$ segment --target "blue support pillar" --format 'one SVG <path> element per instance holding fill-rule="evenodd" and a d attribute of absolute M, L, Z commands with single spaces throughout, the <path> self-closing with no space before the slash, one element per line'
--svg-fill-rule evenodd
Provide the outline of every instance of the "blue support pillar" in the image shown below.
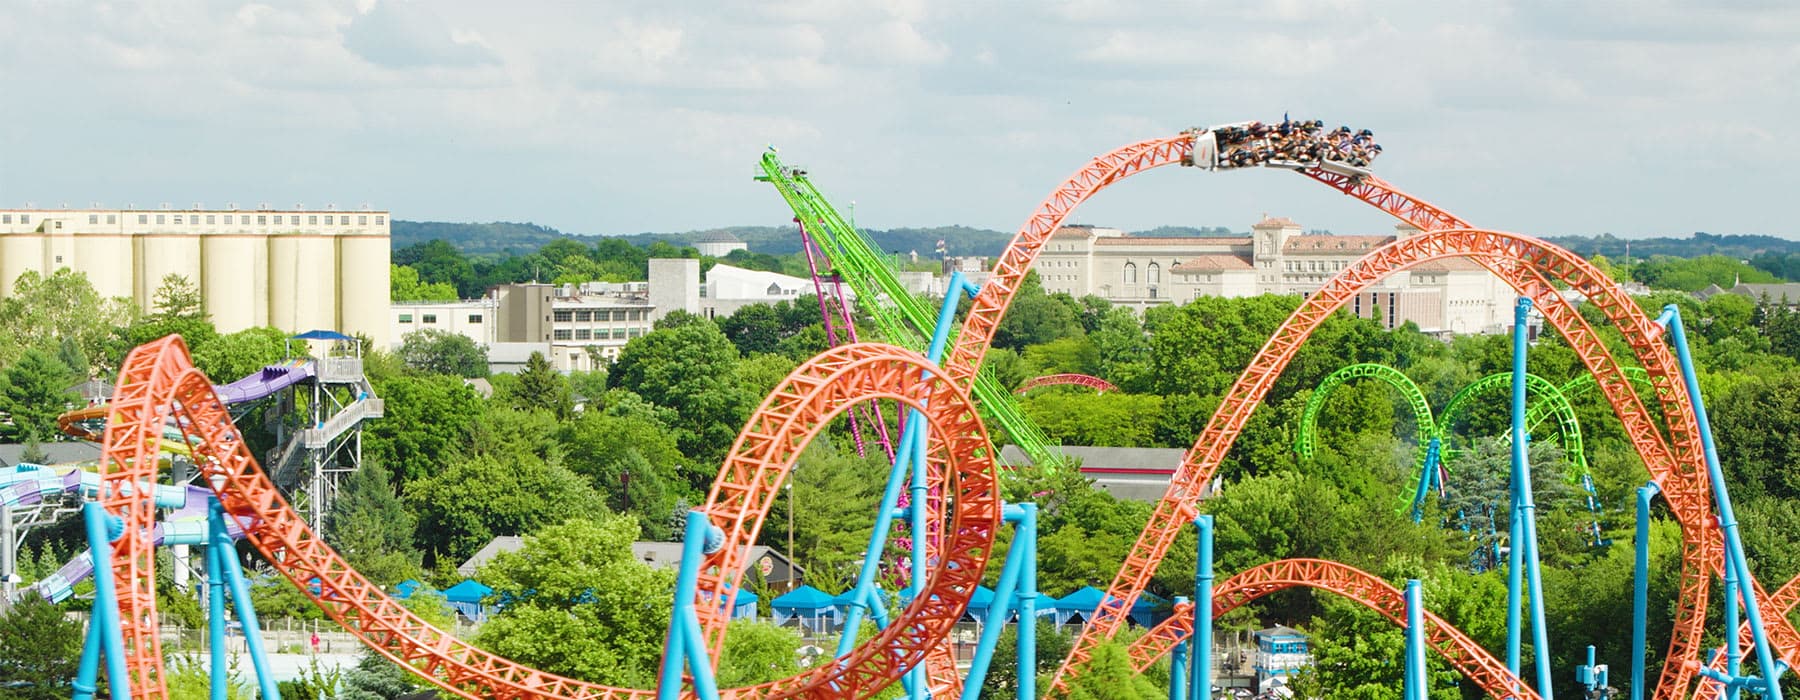
<path fill-rule="evenodd" d="M 1412 520 L 1415 524 L 1421 522 L 1427 496 L 1437 483 L 1437 473 L 1441 456 L 1441 443 L 1440 438 L 1433 436 L 1428 442 L 1426 456 L 1420 475 L 1413 499 Z"/>
<path fill-rule="evenodd" d="M 1037 655 L 1036 644 L 1036 610 L 1038 594 L 1037 577 L 1038 545 L 1037 536 L 1037 505 L 1033 503 L 1019 504 L 1022 515 L 1016 530 L 1015 542 L 1022 541 L 1027 550 L 1026 558 L 1021 562 L 1018 597 L 1019 621 L 1017 627 L 1018 699 L 1023 700 L 1033 700 L 1037 699 L 1036 684 Z"/>
<path fill-rule="evenodd" d="M 1634 593 L 1631 682 L 1629 693 L 1630 700 L 1643 700 L 1645 692 L 1646 638 L 1647 634 L 1650 524 L 1651 502 L 1659 490 L 1653 482 L 1637 489 L 1637 518 L 1635 538 Z"/>
<path fill-rule="evenodd" d="M 1212 663 L 1214 555 L 1214 519 L 1212 515 L 1201 515 L 1194 522 L 1197 529 L 1198 549 L 1192 642 L 1190 700 L 1212 700 Z"/>
<path fill-rule="evenodd" d="M 1010 613 L 1016 609 L 1019 614 L 1017 653 L 1018 698 L 1035 698 L 1036 652 L 1035 648 L 1036 548 L 1036 504 L 1007 505 L 1003 510 L 1005 520 L 1015 524 L 1015 534 L 997 583 L 994 601 L 983 619 L 980 637 L 963 685 L 961 700 L 977 700 L 992 664 L 993 654 Z"/>
<path fill-rule="evenodd" d="M 100 503 L 91 501 L 83 504 L 83 520 L 93 566 L 95 589 L 95 600 L 89 623 L 90 627 L 78 667 L 74 694 L 76 698 L 92 697 L 97 689 L 99 664 L 103 655 L 111 700 L 129 700 L 131 687 L 125 660 L 116 587 L 112 571 L 112 542 L 122 535 L 122 521 L 107 513 Z"/>
<path fill-rule="evenodd" d="M 1403 696 L 1408 700 L 1428 700 L 1428 679 L 1425 669 L 1425 645 L 1423 639 L 1423 606 L 1420 580 L 1412 579 L 1406 582 L 1405 594 L 1407 622 L 1405 640 L 1405 688 Z"/>
<path fill-rule="evenodd" d="M 226 645 L 227 629 L 225 598 L 226 585 L 221 564 L 221 552 L 210 541 L 204 552 L 205 562 L 204 567 L 207 581 L 208 629 L 210 664 L 209 700 L 227 700 L 229 675 Z"/>
<path fill-rule="evenodd" d="M 1543 607 L 1543 593 L 1536 541 L 1535 510 L 1528 456 L 1528 435 L 1525 423 L 1527 358 L 1528 350 L 1527 322 L 1531 306 L 1530 298 L 1520 296 L 1515 307 L 1515 322 L 1513 330 L 1512 423 L 1512 510 L 1508 581 L 1508 638 L 1507 661 L 1509 669 L 1517 675 L 1520 663 L 1521 623 L 1521 594 L 1528 586 L 1535 663 L 1539 694 L 1546 700 L 1552 700 L 1550 653 Z"/>
<path fill-rule="evenodd" d="M 723 543 L 722 533 L 718 533 L 702 511 L 690 510 L 686 515 L 682 555 L 674 596 L 674 603 L 657 690 L 657 700 L 679 700 L 681 696 L 684 666 L 692 678 L 694 694 L 700 700 L 717 700 L 718 694 L 711 663 L 705 648 L 695 609 L 699 573 L 708 550 L 716 551 Z M 729 591 L 720 591 L 719 596 L 730 596 Z"/>
<path fill-rule="evenodd" d="M 1718 518 L 1726 548 L 1726 563 L 1735 575 L 1737 590 L 1727 589 L 1724 593 L 1728 600 L 1741 595 L 1743 612 L 1752 632 L 1758 664 L 1762 673 L 1759 681 L 1764 699 L 1781 700 L 1783 695 L 1778 681 L 1786 666 L 1778 665 L 1767 637 L 1754 583 L 1744 552 L 1741 535 L 1719 461 L 1708 417 L 1678 307 L 1670 303 L 1659 318 L 1670 331 L 1682 372 L 1684 383 L 1694 410 L 1706 464 L 1713 488 Z M 1725 639 L 1729 649 L 1737 649 L 1736 629 L 1727 629 Z"/>
<path fill-rule="evenodd" d="M 280 700 L 279 690 L 271 672 L 261 638 L 258 619 L 249 594 L 248 586 L 236 557 L 225 522 L 225 515 L 221 505 L 214 500 L 209 511 L 209 556 L 216 556 L 227 581 L 261 692 L 265 700 Z M 223 669 L 212 669 L 215 674 Z"/>
<path fill-rule="evenodd" d="M 1187 700 L 1187 685 L 1188 641 L 1183 641 L 1176 644 L 1171 652 L 1170 679 L 1168 691 L 1168 700 Z M 1179 596 L 1174 599 L 1177 605 L 1187 600 L 1185 596 Z"/>

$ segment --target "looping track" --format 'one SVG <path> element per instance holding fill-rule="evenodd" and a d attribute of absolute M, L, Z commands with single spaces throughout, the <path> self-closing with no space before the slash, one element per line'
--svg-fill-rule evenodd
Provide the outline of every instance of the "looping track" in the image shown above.
<path fill-rule="evenodd" d="M 192 368 L 184 343 L 172 336 L 135 349 L 124 363 L 105 437 L 103 499 L 109 511 L 126 519 L 125 535 L 117 542 L 114 575 L 120 586 L 121 617 L 134 696 L 167 697 L 157 636 L 153 552 L 148 536 L 155 515 L 149 486 L 155 479 L 157 439 L 171 412 L 202 446 L 196 450 L 200 471 L 229 513 L 250 517 L 245 537 L 286 577 L 331 617 L 378 652 L 450 692 L 467 698 L 651 698 L 652 691 L 603 687 L 536 671 L 480 650 L 422 621 L 354 570 L 309 528 L 260 470 L 205 377 Z M 864 697 L 896 680 L 906 670 L 945 648 L 939 642 L 963 613 L 980 580 L 1001 518 L 1001 504 L 987 435 L 966 393 L 944 378 L 923 379 L 931 364 L 915 352 L 876 343 L 838 347 L 798 367 L 763 403 L 735 445 L 704 509 L 725 532 L 727 545 L 707 563 L 699 606 L 715 659 L 722 643 L 725 615 L 705 602 L 742 581 L 745 553 L 782 482 L 801 450 L 832 418 L 860 402 L 888 398 L 922 410 L 932 429 L 931 458 L 943 464 L 949 513 L 944 547 L 921 594 L 874 638 L 838 662 L 773 684 L 725 691 L 727 697 Z M 933 686 L 949 688 L 941 673 L 933 673 Z"/>
<path fill-rule="evenodd" d="M 1380 578 L 1344 564 L 1316 559 L 1287 559 L 1258 565 L 1228 578 L 1214 590 L 1214 615 L 1221 615 L 1277 591 L 1299 587 L 1312 588 L 1335 593 L 1374 610 L 1403 628 L 1406 623 L 1406 604 L 1402 591 Z M 1539 697 L 1500 662 L 1465 634 L 1429 611 L 1424 612 L 1426 643 L 1454 667 L 1493 696 L 1534 700 Z M 1133 668 L 1142 672 L 1192 634 L 1191 602 L 1185 608 L 1138 640 L 1129 648 Z M 1496 693 L 1496 689 L 1515 689 Z"/>
<path fill-rule="evenodd" d="M 958 679 L 944 664 L 942 641 L 979 582 L 1001 518 L 990 443 L 967 395 L 1000 320 L 1042 245 L 1080 203 L 1114 182 L 1191 156 L 1192 138 L 1186 134 L 1132 144 L 1094 159 L 1054 190 L 1020 230 L 970 310 L 948 358 L 929 380 L 921 375 L 931 365 L 915 352 L 865 343 L 833 349 L 796 369 L 759 408 L 734 446 L 704 509 L 728 540 L 702 573 L 702 621 L 714 659 L 722 643 L 724 616 L 705 603 L 742 582 L 744 556 L 797 454 L 832 418 L 858 402 L 887 398 L 922 409 L 932 426 L 931 456 L 947 496 L 944 544 L 924 589 L 887 629 L 837 662 L 773 684 L 724 691 L 728 697 L 866 697 L 897 679 L 906 667 L 926 662 L 934 689 L 953 689 Z M 1613 282 L 1578 257 L 1532 238 L 1479 229 L 1378 179 L 1307 170 L 1303 174 L 1425 231 L 1369 253 L 1304 301 L 1243 371 L 1195 443 L 1056 680 L 1064 684 L 1100 641 L 1115 633 L 1177 534 L 1195 515 L 1198 495 L 1288 361 L 1315 328 L 1359 290 L 1413 264 L 1449 257 L 1469 257 L 1532 299 L 1549 324 L 1559 330 L 1591 372 L 1684 530 L 1682 583 L 1673 636 L 1655 698 L 1684 697 L 1693 684 L 1712 577 L 1723 557 L 1692 408 L 1660 330 Z M 171 337 L 138 348 L 126 359 L 110 410 L 104 439 L 102 503 L 127 524 L 114 561 L 131 690 L 139 697 L 166 697 L 155 620 L 152 488 L 162 427 L 174 416 L 195 448 L 196 461 L 228 511 L 252 520 L 245 537 L 284 575 L 334 619 L 376 650 L 450 692 L 469 698 L 649 698 L 651 692 L 592 685 L 536 671 L 479 650 L 422 622 L 353 570 L 308 528 L 260 471 L 205 377 L 193 369 L 180 339 Z M 1275 586 L 1313 585 L 1346 593 L 1393 616 L 1395 589 L 1347 567 L 1318 562 L 1268 564 L 1223 600 L 1239 605 Z M 1583 293 L 1622 333 L 1644 371 L 1669 430 L 1663 435 L 1619 363 L 1551 280 Z M 1433 645 L 1492 695 L 1531 696 L 1455 631 L 1434 618 Z M 1770 615 L 1771 636 L 1785 660 L 1799 663 L 1800 637 L 1782 614 Z M 1766 610 L 1786 611 L 1800 594 L 1792 582 L 1773 598 L 1759 593 Z"/>

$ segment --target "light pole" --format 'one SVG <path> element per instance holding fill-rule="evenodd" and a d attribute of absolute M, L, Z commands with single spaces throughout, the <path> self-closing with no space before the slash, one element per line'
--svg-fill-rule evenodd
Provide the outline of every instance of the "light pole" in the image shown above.
<path fill-rule="evenodd" d="M 788 570 L 788 582 L 790 589 L 797 587 L 794 575 L 794 569 L 790 562 L 795 561 L 794 544 L 794 511 L 793 474 L 790 472 L 790 477 L 785 486 L 787 493 L 788 508 L 787 517 L 788 522 L 787 533 L 787 549 L 785 555 L 790 563 Z"/>

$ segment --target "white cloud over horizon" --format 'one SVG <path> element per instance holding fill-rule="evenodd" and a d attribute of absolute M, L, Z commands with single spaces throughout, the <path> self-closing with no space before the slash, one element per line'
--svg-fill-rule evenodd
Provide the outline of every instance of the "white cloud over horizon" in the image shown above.
<path fill-rule="evenodd" d="M 1395 184 L 1486 226 L 1539 234 L 1681 235 L 1696 230 L 1800 236 L 1783 203 L 1799 186 L 1800 139 L 1788 122 L 1800 102 L 1800 7 L 1774 0 L 1602 2 L 1395 2 L 1279 0 L 1244 6 L 1198 1 L 906 2 L 499 3 L 384 0 L 246 3 L 214 0 L 79 4 L 14 0 L 0 29 L 0 93 L 11 104 L 0 124 L 0 201 L 153 206 L 161 202 L 373 203 L 409 220 L 529 220 L 577 233 L 625 233 L 787 222 L 779 197 L 749 176 L 763 147 L 775 144 L 864 225 L 882 227 L 951 224 L 1011 229 L 1066 175 L 1104 150 L 1192 126 L 1293 114 L 1374 129 L 1387 151 L 1376 169 Z M 1380 215 L 1289 174 L 1168 172 L 1147 174 L 1098 196 L 1077 213 L 1078 221 L 1140 229 L 1163 224 L 1247 226 L 1261 212 L 1285 214 L 1307 226 L 1362 233 L 1391 225 Z"/>

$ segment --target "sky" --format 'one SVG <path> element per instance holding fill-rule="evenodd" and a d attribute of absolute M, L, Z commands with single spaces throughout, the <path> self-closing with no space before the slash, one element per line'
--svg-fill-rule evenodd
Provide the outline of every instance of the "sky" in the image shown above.
<path fill-rule="evenodd" d="M 1694 231 L 1800 236 L 1792 201 L 1800 197 L 1800 4 L 1790 0 L 1464 1 L 1272 0 L 1252 3 L 1103 0 L 857 2 L 825 0 L 515 2 L 359 0 L 264 3 L 182 0 L 131 3 L 0 0 L 0 206 L 87 207 L 370 205 L 414 221 L 531 221 L 574 233 L 615 234 L 787 223 L 790 216 L 771 186 L 751 180 L 760 154 L 772 144 L 863 227 L 964 225 L 1013 231 L 1054 187 L 1092 157 L 1130 143 L 1200 126 L 1291 115 L 1373 130 L 1385 153 L 1374 169 L 1389 182 L 1482 226 L 1532 234 L 1685 235 Z M 1175 225 L 1247 227 L 1265 213 L 1345 234 L 1388 231 L 1386 216 L 1295 174 L 1276 171 L 1213 173 L 1170 167 L 1137 176 L 1093 197 L 1069 221 L 1130 229 Z"/>

